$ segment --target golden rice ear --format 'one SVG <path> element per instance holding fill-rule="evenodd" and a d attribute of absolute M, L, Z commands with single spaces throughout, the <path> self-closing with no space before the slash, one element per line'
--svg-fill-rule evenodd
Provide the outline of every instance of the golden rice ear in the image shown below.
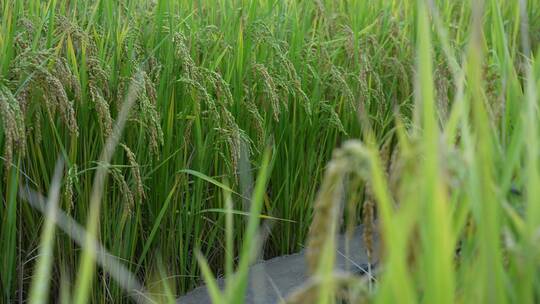
<path fill-rule="evenodd" d="M 362 219 L 363 227 L 362 236 L 366 250 L 366 255 L 367 253 L 369 263 L 373 263 L 374 253 L 374 237 L 376 228 L 375 225 L 376 212 L 375 195 L 374 195 L 371 182 L 366 180 L 364 191 L 364 200 L 362 206 Z M 382 167 L 385 171 L 387 178 L 393 174 L 390 171 L 391 166 L 390 161 L 391 163 L 392 137 L 390 135 L 383 143 L 379 153 Z"/>
<path fill-rule="evenodd" d="M 335 154 L 334 159 L 329 163 L 323 179 L 322 184 L 315 202 L 313 219 L 309 229 L 307 243 L 306 256 L 306 260 L 308 267 L 308 274 L 312 275 L 316 273 L 322 258 L 325 246 L 330 246 L 330 242 L 334 241 L 333 248 L 335 248 L 335 234 L 337 230 L 338 215 L 343 193 L 343 182 L 347 164 L 341 157 L 339 149 Z"/>
<path fill-rule="evenodd" d="M 368 150 L 359 141 L 348 141 L 339 149 L 334 152 L 332 160 L 328 164 L 314 207 L 314 213 L 312 223 L 309 228 L 306 255 L 306 259 L 308 266 L 308 272 L 311 276 L 316 273 L 322 258 L 323 249 L 330 243 L 335 242 L 335 236 L 337 232 L 341 214 L 344 188 L 351 174 L 363 179 L 369 178 L 370 166 L 370 158 Z M 368 254 L 374 258 L 374 243 L 373 239 L 374 225 L 374 211 L 367 210 L 366 214 L 371 217 L 366 220 L 372 225 L 366 229 L 369 233 L 364 236 L 370 244 Z M 374 198 L 371 206 L 374 210 Z M 333 244 L 332 251 L 337 244 Z"/>

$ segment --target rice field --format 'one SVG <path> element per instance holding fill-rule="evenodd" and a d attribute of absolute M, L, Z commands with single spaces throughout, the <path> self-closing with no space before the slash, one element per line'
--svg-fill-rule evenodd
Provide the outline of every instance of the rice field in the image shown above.
<path fill-rule="evenodd" d="M 284 303 L 514 303 L 540 302 L 540 120 L 538 111 L 540 78 L 540 0 L 463 0 L 367 1 L 345 0 L 0 0 L 0 303 L 175 303 L 177 297 L 204 283 L 214 303 L 243 303 L 249 266 L 257 260 L 305 250 L 310 281 L 282 299 Z M 333 271 L 337 234 L 351 232 L 360 223 L 364 227 L 362 240 L 369 257 L 378 260 L 375 280 Z M 380 235 L 382 246 L 380 257 L 373 248 L 374 235 Z M 215 278 L 225 277 L 225 289 L 217 288 Z"/>

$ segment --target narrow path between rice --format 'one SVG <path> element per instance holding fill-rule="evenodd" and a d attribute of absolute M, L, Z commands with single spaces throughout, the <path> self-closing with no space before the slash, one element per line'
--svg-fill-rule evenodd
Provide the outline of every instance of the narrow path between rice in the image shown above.
<path fill-rule="evenodd" d="M 249 274 L 249 283 L 245 303 L 250 304 L 272 304 L 277 303 L 305 281 L 307 280 L 306 271 L 305 252 L 303 249 L 301 252 L 289 255 L 281 256 L 254 264 L 250 269 Z M 336 270 L 348 271 L 362 275 L 367 275 L 368 267 L 368 260 L 362 240 L 362 226 L 358 226 L 355 230 L 353 237 L 349 244 L 349 253 L 346 255 L 345 244 L 345 237 L 341 234 L 338 240 L 339 244 L 336 256 Z M 210 298 L 204 285 L 193 290 L 182 297 L 178 298 L 177 303 L 186 304 L 198 304 L 211 303 Z M 218 285 L 223 288 L 225 282 L 221 277 L 218 281 Z M 375 249 L 378 249 L 378 238 L 376 238 Z"/>

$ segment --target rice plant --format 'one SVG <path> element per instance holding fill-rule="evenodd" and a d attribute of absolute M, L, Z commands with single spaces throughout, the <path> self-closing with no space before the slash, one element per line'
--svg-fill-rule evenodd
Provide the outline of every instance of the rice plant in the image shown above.
<path fill-rule="evenodd" d="M 0 197 L 0 302 L 43 303 L 168 303 L 204 283 L 213 303 L 244 303 L 250 265 L 257 261 L 305 250 L 308 280 L 280 299 L 286 303 L 416 303 L 534 303 L 540 300 L 540 271 L 539 146 L 540 2 L 535 0 L 504 1 L 498 0 L 459 1 L 429 0 L 404 1 L 304 0 L 116 0 L 112 1 L 0 0 Z M 362 239 L 349 239 L 364 244 L 369 258 L 368 276 L 334 270 L 338 234 L 350 235 L 359 223 L 364 226 Z M 217 284 L 223 275 L 225 286 Z"/>

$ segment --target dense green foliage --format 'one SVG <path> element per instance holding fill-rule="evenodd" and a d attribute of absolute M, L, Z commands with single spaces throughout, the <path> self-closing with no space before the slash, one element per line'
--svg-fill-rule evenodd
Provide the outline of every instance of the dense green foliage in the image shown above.
<path fill-rule="evenodd" d="M 74 294 L 76 301 L 98 303 L 128 301 L 123 290 L 78 245 L 20 197 L 19 188 L 28 186 L 53 198 L 55 191 L 54 169 L 59 157 L 65 160 L 59 192 L 59 208 L 85 226 L 151 290 L 162 290 L 165 281 L 173 294 L 180 294 L 201 283 L 201 273 L 195 248 L 199 248 L 214 273 L 232 270 L 232 256 L 240 255 L 240 272 L 253 246 L 243 237 L 256 235 L 256 218 L 267 219 L 272 229 L 264 249 L 268 257 L 302 249 L 313 217 L 313 206 L 329 160 L 343 170 L 326 174 L 350 185 L 346 197 L 362 203 L 368 185 L 377 204 L 387 247 L 387 276 L 383 273 L 372 299 L 384 302 L 533 302 L 540 299 L 538 230 L 540 222 L 537 88 L 540 68 L 533 55 L 540 40 L 540 1 L 514 1 L 432 1 L 262 0 L 162 1 L 0 0 L 0 143 L 2 147 L 0 227 L 0 288 L 3 303 L 29 297 L 33 275 L 48 277 L 54 300 Z M 100 162 L 102 151 L 124 104 L 134 102 L 109 165 Z M 51 277 L 46 266 L 34 267 L 41 249 L 53 252 Z M 417 265 L 406 265 L 408 240 L 416 233 Z M 107 168 L 101 196 L 93 196 L 97 168 Z M 384 175 L 390 161 L 399 164 L 399 179 Z M 381 147 L 388 148 L 397 160 L 379 159 Z M 227 221 L 227 195 L 232 195 L 233 221 Z M 362 141 L 347 145 L 333 156 L 332 152 L 349 138 Z M 336 192 L 333 206 L 342 203 Z M 242 250 L 224 255 L 233 246 Z M 93 209 L 92 197 L 100 204 Z"/>

